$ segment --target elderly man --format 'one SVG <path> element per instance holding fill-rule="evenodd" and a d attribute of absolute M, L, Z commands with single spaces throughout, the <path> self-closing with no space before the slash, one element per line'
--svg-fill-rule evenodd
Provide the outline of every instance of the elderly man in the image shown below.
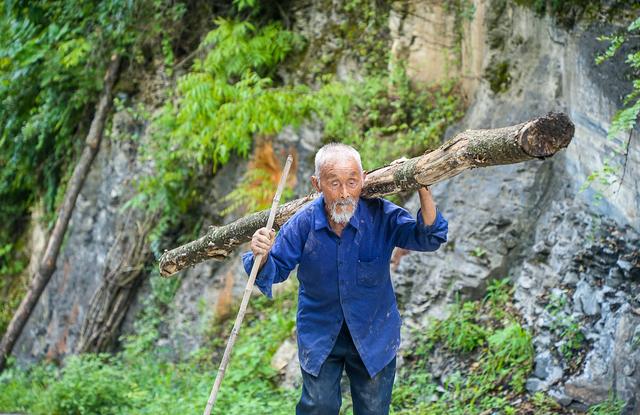
<path fill-rule="evenodd" d="M 272 284 L 284 281 L 298 264 L 299 298 L 297 317 L 298 356 L 301 366 L 303 382 L 302 395 L 296 407 L 296 414 L 338 414 L 341 404 L 340 380 L 344 369 L 349 377 L 355 415 L 388 414 L 395 371 L 396 355 L 400 342 L 400 319 L 389 271 L 390 258 L 394 247 L 423 251 L 434 251 L 447 239 L 448 223 L 437 210 L 428 187 L 418 190 L 421 207 L 415 219 L 404 209 L 384 199 L 360 199 L 365 177 L 358 152 L 345 144 L 331 143 L 321 148 L 315 156 L 315 174 L 311 179 L 313 185 L 322 195 L 315 201 L 299 211 L 285 223 L 276 237 L 274 231 L 262 228 L 254 233 L 251 243 L 251 251 L 243 255 L 245 269 L 249 274 L 255 256 L 264 255 L 256 283 L 261 291 L 270 298 Z"/>

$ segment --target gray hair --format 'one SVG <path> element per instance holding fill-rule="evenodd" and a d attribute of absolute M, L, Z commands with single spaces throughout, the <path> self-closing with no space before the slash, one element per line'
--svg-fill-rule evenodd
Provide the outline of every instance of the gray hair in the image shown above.
<path fill-rule="evenodd" d="M 332 142 L 323 146 L 323 147 L 319 149 L 315 156 L 315 171 L 314 175 L 318 178 L 320 177 L 320 171 L 323 165 L 325 165 L 329 160 L 335 156 L 344 157 L 349 156 L 354 158 L 358 165 L 361 172 L 363 172 L 360 154 L 356 149 L 348 145 L 341 143 Z"/>

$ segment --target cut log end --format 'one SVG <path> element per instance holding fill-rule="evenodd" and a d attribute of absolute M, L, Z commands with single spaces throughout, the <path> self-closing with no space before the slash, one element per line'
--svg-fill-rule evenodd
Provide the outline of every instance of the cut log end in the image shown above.
<path fill-rule="evenodd" d="M 520 131 L 518 140 L 521 147 L 526 153 L 532 157 L 539 158 L 545 158 L 553 155 L 563 148 L 566 148 L 571 141 L 575 131 L 575 126 L 566 114 L 549 112 L 546 116 L 538 118 L 524 125 Z"/>

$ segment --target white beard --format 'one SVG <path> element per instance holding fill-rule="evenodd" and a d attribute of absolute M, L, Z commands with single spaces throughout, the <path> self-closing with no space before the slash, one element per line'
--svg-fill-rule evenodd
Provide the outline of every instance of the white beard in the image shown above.
<path fill-rule="evenodd" d="M 329 210 L 332 221 L 338 224 L 345 224 L 348 222 L 355 212 L 357 204 L 356 200 L 352 198 L 348 198 L 344 200 L 337 200 L 332 203 Z M 341 212 L 337 212 L 337 207 L 341 207 Z M 351 206 L 351 209 L 345 209 Z"/>

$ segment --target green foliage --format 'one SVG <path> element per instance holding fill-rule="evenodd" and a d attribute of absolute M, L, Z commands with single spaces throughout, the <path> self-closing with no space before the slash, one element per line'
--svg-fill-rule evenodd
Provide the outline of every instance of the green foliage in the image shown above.
<path fill-rule="evenodd" d="M 458 302 L 451 312 L 451 317 L 435 323 L 431 335 L 434 341 L 443 341 L 449 349 L 455 352 L 469 352 L 484 344 L 487 336 L 487 331 L 475 320 L 478 316 L 479 304 L 471 302 L 462 303 Z"/>
<path fill-rule="evenodd" d="M 621 133 L 627 132 L 633 129 L 636 125 L 640 111 L 640 50 L 636 50 L 628 55 L 625 60 L 634 74 L 633 87 L 632 91 L 625 97 L 623 103 L 625 107 L 617 112 L 613 117 L 612 124 L 608 132 L 608 137 L 612 138 Z M 600 64 L 612 58 L 619 50 L 630 38 L 640 36 L 640 16 L 627 27 L 627 33 L 599 37 L 598 40 L 609 42 L 609 46 L 605 52 L 596 57 L 596 63 Z"/>
<path fill-rule="evenodd" d="M 621 185 L 625 172 L 631 137 L 631 131 L 636 127 L 640 112 L 640 51 L 636 44 L 632 48 L 632 52 L 626 56 L 625 61 L 632 75 L 632 89 L 623 100 L 623 107 L 614 114 L 607 136 L 612 147 L 601 168 L 590 173 L 579 190 L 583 191 L 590 187 L 594 188 L 596 203 L 604 197 L 600 188 L 605 188 L 617 182 Z M 625 44 L 631 44 L 640 34 L 640 17 L 630 23 L 624 32 L 598 37 L 598 40 L 609 44 L 606 50 L 595 58 L 595 62 L 599 65 L 612 59 Z M 621 136 L 628 134 L 628 138 L 621 146 L 616 143 L 622 140 Z M 599 184 L 599 188 L 594 185 Z"/>
<path fill-rule="evenodd" d="M 295 127 L 314 116 L 323 122 L 326 140 L 347 142 L 360 150 L 366 168 L 378 166 L 404 155 L 416 155 L 439 141 L 446 127 L 462 115 L 462 104 L 453 83 L 431 86 L 419 92 L 413 88 L 401 62 L 390 75 L 370 76 L 361 81 L 337 82 L 330 75 L 324 76 L 316 90 L 303 85 L 278 85 L 274 79 L 277 66 L 303 46 L 301 39 L 274 23 L 261 27 L 245 22 L 217 19 L 217 28 L 206 36 L 201 48 L 210 50 L 204 58 L 195 62 L 192 71 L 178 80 L 177 96 L 167 102 L 164 109 L 152 122 L 156 131 L 153 143 L 144 150 L 149 158 L 153 160 L 158 174 L 144 178 L 139 184 L 139 195 L 129 205 L 162 211 L 159 229 L 166 229 L 201 202 L 198 181 L 206 168 L 214 172 L 234 156 L 247 157 L 252 148 L 254 136 L 273 136 L 287 126 Z M 226 198 L 232 204 L 224 213 L 237 206 L 265 207 L 255 203 L 256 192 L 272 191 L 269 187 L 241 187 Z M 245 178 L 245 182 L 258 180 L 258 176 Z M 163 232 L 154 231 L 154 237 Z"/>
<path fill-rule="evenodd" d="M 367 15 L 356 27 L 343 27 L 347 41 L 357 45 L 367 73 L 363 80 L 339 81 L 320 73 L 315 87 L 282 85 L 275 72 L 280 64 L 304 47 L 302 40 L 276 23 L 259 24 L 220 18 L 201 45 L 202 59 L 196 60 L 189 72 L 178 79 L 174 95 L 169 96 L 162 110 L 152 116 L 143 108 L 130 109 L 135 119 L 149 121 L 154 134 L 152 143 L 139 150 L 154 163 L 155 173 L 138 183 L 139 195 L 123 208 L 135 206 L 159 213 L 160 218 L 152 238 L 152 251 L 160 254 L 160 237 L 185 217 L 197 217 L 193 210 L 202 200 L 204 178 L 235 157 L 246 157 L 252 149 L 254 136 L 270 136 L 314 117 L 323 123 L 326 139 L 349 142 L 361 150 L 366 167 L 378 166 L 403 155 L 413 156 L 438 143 L 446 127 L 462 115 L 462 106 L 454 83 L 415 87 L 407 76 L 401 62 L 395 62 L 393 72 L 387 75 L 386 45 L 376 22 L 384 21 L 369 1 L 354 0 L 343 4 L 354 16 Z M 138 46 L 146 38 L 157 38 L 168 76 L 175 61 L 171 37 L 161 23 L 177 19 L 182 11 L 180 4 L 168 11 L 160 0 L 134 3 L 114 0 L 79 7 L 77 2 L 54 2 L 38 11 L 29 7 L 15 8 L 15 20 L 39 18 L 42 26 L 30 32 L 31 19 L 23 26 L 0 23 L 2 39 L 20 38 L 27 53 L 10 52 L 22 43 L 4 42 L 11 46 L 0 55 L 0 95 L 15 107 L 12 113 L 0 111 L 0 121 L 7 132 L 0 144 L 3 175 L 15 172 L 8 191 L 16 201 L 29 201 L 21 207 L 6 204 L 8 215 L 21 211 L 23 220 L 30 204 L 48 191 L 50 211 L 61 200 L 63 178 L 81 147 L 90 112 L 99 91 L 107 57 L 115 50 L 125 53 L 133 62 L 143 57 Z M 26 372 L 13 366 L 0 377 L 0 410 L 36 413 L 193 413 L 203 408 L 230 328 L 230 321 L 210 327 L 212 343 L 185 360 L 171 362 L 168 348 L 157 346 L 162 324 L 180 279 L 161 279 L 156 270 L 150 271 L 152 290 L 135 325 L 135 335 L 123 338 L 123 350 L 112 357 L 88 354 L 69 360 L 64 368 L 39 365 Z M 292 331 L 295 319 L 295 301 L 293 291 L 272 303 L 261 297 L 252 302 L 252 311 L 246 318 L 218 404 L 224 414 L 291 413 L 298 394 L 278 389 L 269 362 L 276 348 Z M 260 6 L 255 0 L 233 0 L 235 10 L 252 15 Z M 470 329 L 463 326 L 449 328 L 453 347 L 472 348 L 454 331 Z M 17 162 L 15 170 L 3 170 L 8 161 Z M 116 109 L 126 109 L 125 102 L 115 99 Z M 31 101 L 17 98 L 16 93 L 29 94 Z M 96 375 L 80 379 L 84 371 L 91 371 Z M 50 179 L 50 184 L 39 183 L 39 176 Z M 19 149 L 25 156 L 12 157 Z M 239 195 L 238 201 L 255 195 Z M 357 35 L 369 32 L 363 41 Z M 23 84 L 8 82 L 15 77 Z M 51 170 L 45 170 L 52 156 Z"/>
<path fill-rule="evenodd" d="M 138 20 L 158 11 L 159 2 L 132 2 L 125 0 L 111 0 L 104 2 L 33 1 L 27 2 L 5 2 L 0 6 L 3 17 L 0 22 L 0 96 L 0 161 L 2 178 L 0 182 L 0 195 L 4 202 L 0 209 L 0 217 L 8 233 L 15 231 L 36 197 L 44 196 L 46 212 L 53 212 L 61 192 L 60 186 L 77 152 L 87 127 L 85 110 L 92 107 L 102 86 L 102 77 L 111 53 L 126 53 L 145 36 L 153 36 L 160 28 L 140 27 Z M 171 12 L 171 19 L 178 18 L 180 9 L 177 5 Z"/>
<path fill-rule="evenodd" d="M 389 76 L 367 78 L 364 82 L 355 84 L 345 90 L 350 92 L 349 96 L 335 94 L 329 103 L 333 104 L 333 108 L 325 107 L 324 111 L 319 111 L 326 122 L 325 133 L 328 141 L 340 141 L 351 145 L 360 151 L 363 162 L 363 167 L 367 170 L 381 166 L 403 156 L 415 156 L 439 144 L 446 128 L 463 115 L 463 108 L 461 100 L 453 81 L 437 85 L 422 85 L 417 88 L 412 85 L 401 62 L 396 62 L 393 70 Z"/>
<path fill-rule="evenodd" d="M 200 178 L 213 173 L 234 155 L 245 157 L 250 153 L 254 134 L 270 135 L 277 133 L 286 125 L 298 125 L 310 112 L 309 89 L 303 86 L 289 87 L 276 87 L 272 78 L 279 63 L 290 53 L 303 45 L 299 38 L 275 22 L 259 28 L 250 23 L 218 18 L 216 22 L 217 27 L 206 36 L 201 47 L 209 51 L 203 59 L 196 60 L 191 71 L 177 80 L 176 96 L 166 101 L 164 108 L 152 118 L 153 141 L 143 149 L 143 156 L 153 161 L 157 175 L 143 177 L 137 185 L 139 194 L 127 204 L 125 208 L 136 206 L 160 213 L 160 220 L 151 235 L 156 256 L 160 255 L 157 242 L 161 236 L 202 202 L 201 196 L 204 192 Z"/>
<path fill-rule="evenodd" d="M 555 414 L 559 413 L 560 405 L 554 399 L 547 395 L 542 392 L 537 392 L 532 396 L 531 402 L 534 406 L 536 414 L 544 415 L 548 415 Z"/>
<path fill-rule="evenodd" d="M 509 89 L 511 83 L 510 66 L 509 61 L 500 61 L 498 62 L 492 61 L 485 71 L 485 77 L 489 83 L 491 89 L 495 94 L 499 94 L 505 92 Z"/>
<path fill-rule="evenodd" d="M 546 307 L 546 310 L 552 318 L 551 331 L 563 340 L 558 350 L 564 358 L 570 361 L 577 358 L 576 352 L 580 351 L 584 346 L 586 339 L 582 332 L 579 324 L 572 315 L 566 313 L 564 309 L 567 303 L 567 298 L 563 295 L 552 295 L 549 302 Z"/>
<path fill-rule="evenodd" d="M 127 406 L 127 393 L 129 388 L 124 381 L 125 377 L 125 372 L 119 363 L 108 355 L 87 355 L 82 357 L 76 356 L 70 356 L 60 374 L 60 381 L 51 385 L 41 402 L 36 405 L 36 412 L 48 412 L 56 415 L 69 414 L 100 413 L 105 414 L 114 414 L 119 413 L 118 409 Z"/>
<path fill-rule="evenodd" d="M 2 392 L 0 400 L 0 407 L 21 410 L 28 409 L 30 413 L 59 415 L 76 414 L 117 414 L 127 407 L 129 387 L 126 382 L 126 372 L 119 361 L 107 355 L 93 355 L 73 356 L 66 360 L 65 368 L 57 369 L 49 365 L 41 365 L 25 372 L 12 368 L 0 376 L 0 388 Z M 58 381 L 51 381 L 54 376 L 58 377 Z"/>
<path fill-rule="evenodd" d="M 194 155 L 199 164 L 209 161 L 213 162 L 214 171 L 220 164 L 226 163 L 233 151 L 245 157 L 250 150 L 253 133 L 273 134 L 289 123 L 296 123 L 305 112 L 304 108 L 296 107 L 295 100 L 300 91 L 289 89 L 275 90 L 271 88 L 273 82 L 272 77 L 276 67 L 294 48 L 300 46 L 300 39 L 292 33 L 282 29 L 279 24 L 274 23 L 258 29 L 248 22 L 234 22 L 220 18 L 216 20 L 217 28 L 207 35 L 202 46 L 211 50 L 203 60 L 196 60 L 192 71 L 178 80 L 178 98 L 176 108 L 168 107 L 169 116 L 173 116 L 170 134 L 171 143 L 179 144 L 177 157 Z"/>
<path fill-rule="evenodd" d="M 618 398 L 611 392 L 608 399 L 604 401 L 599 404 L 591 406 L 586 414 L 590 415 L 621 415 L 625 405 L 624 401 Z"/>
<path fill-rule="evenodd" d="M 487 338 L 489 349 L 488 364 L 485 369 L 502 373 L 506 367 L 510 373 L 512 368 L 521 366 L 530 367 L 533 360 L 534 352 L 531 334 L 521 327 L 519 323 L 513 322 L 504 328 L 496 331 Z M 527 371 L 515 371 L 510 381 L 511 386 L 515 392 L 522 393 L 524 389 Z"/>
<path fill-rule="evenodd" d="M 5 1 L 0 4 L 0 197 L 0 221 L 3 225 L 0 229 L 0 246 L 12 248 L 0 254 L 0 276 L 6 286 L 21 288 L 20 282 L 16 280 L 22 259 L 12 243 L 24 230 L 35 202 L 42 200 L 47 225 L 53 225 L 55 211 L 64 194 L 65 184 L 72 172 L 75 160 L 82 149 L 95 103 L 101 90 L 107 63 L 114 52 L 133 59 L 139 56 L 141 44 L 160 33 L 162 26 L 179 18 L 183 9 L 181 2 L 169 7 L 161 0 L 62 1 L 36 0 L 31 1 Z M 10 311 L 16 302 L 3 296 L 0 332 L 4 329 L 4 309 Z"/>
<path fill-rule="evenodd" d="M 68 358 L 63 369 L 43 364 L 37 365 L 27 371 L 12 366 L 0 375 L 0 411 L 22 411 L 34 414 L 171 414 L 198 413 L 204 409 L 232 323 L 228 321 L 211 327 L 210 332 L 217 334 L 211 345 L 185 360 L 174 363 L 159 348 L 151 346 L 158 337 L 157 331 L 149 340 L 153 340 L 142 348 L 133 337 L 125 339 L 125 350 L 113 356 L 86 354 Z M 270 366 L 270 360 L 280 344 L 291 335 L 295 323 L 296 289 L 295 285 L 273 301 L 261 296 L 253 299 L 236 344 L 216 405 L 216 411 L 226 414 L 243 415 L 250 413 L 291 414 L 298 397 L 298 391 L 282 390 L 275 385 L 276 373 Z M 152 290 L 159 304 L 171 296 L 175 289 L 158 278 Z M 142 325 L 156 325 L 148 319 L 142 319 L 137 329 Z"/>
<path fill-rule="evenodd" d="M 29 277 L 26 271 L 29 259 L 24 247 L 25 243 L 25 238 L 23 237 L 16 240 L 15 243 L 10 243 L 0 246 L 0 333 L 4 333 L 12 317 L 14 312 L 18 307 L 29 282 Z"/>
<path fill-rule="evenodd" d="M 426 332 L 414 331 L 415 345 L 404 357 L 406 363 L 399 371 L 398 381 L 393 391 L 392 414 L 411 414 L 438 415 L 445 414 L 474 415 L 488 413 L 517 414 L 520 409 L 512 402 L 524 392 L 525 381 L 532 368 L 534 353 L 531 334 L 513 319 L 503 321 L 504 313 L 497 313 L 510 301 L 512 289 L 507 279 L 493 281 L 483 301 L 475 302 L 456 303 L 447 319 L 431 324 Z M 457 359 L 463 364 L 456 370 L 447 374 L 441 387 L 429 372 L 427 363 L 435 347 L 440 347 L 439 356 L 444 352 L 464 352 Z M 458 335 L 464 334 L 474 340 L 461 342 Z M 480 323 L 479 316 L 485 316 Z"/>
<path fill-rule="evenodd" d="M 492 280 L 487 288 L 487 292 L 485 296 L 485 301 L 488 302 L 494 311 L 498 311 L 504 307 L 512 297 L 514 289 L 510 284 L 511 283 L 509 278 L 505 278 L 499 279 Z"/>

